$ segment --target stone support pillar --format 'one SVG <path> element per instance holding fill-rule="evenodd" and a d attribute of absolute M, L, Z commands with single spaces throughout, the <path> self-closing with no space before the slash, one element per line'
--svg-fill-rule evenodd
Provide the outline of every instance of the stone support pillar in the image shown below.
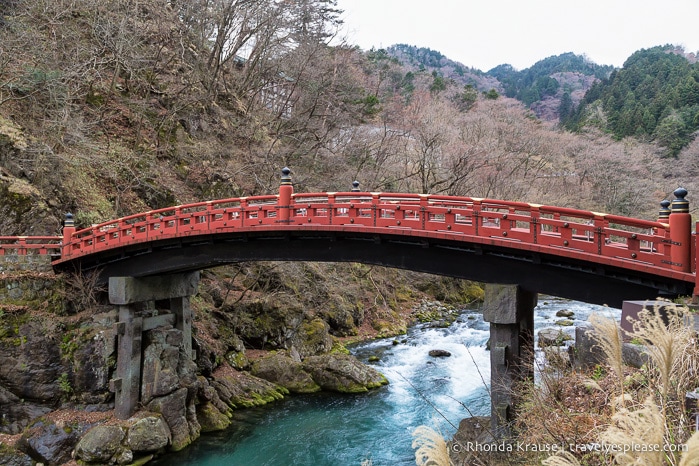
<path fill-rule="evenodd" d="M 170 310 L 175 316 L 175 327 L 182 332 L 184 350 L 187 357 L 191 359 L 193 358 L 192 347 L 192 312 L 190 305 L 190 299 L 189 295 L 184 297 L 172 298 L 170 300 Z"/>
<path fill-rule="evenodd" d="M 109 277 L 109 295 L 110 303 L 119 307 L 119 321 L 116 325 L 118 337 L 117 366 L 115 378 L 110 381 L 110 388 L 115 394 L 115 416 L 120 419 L 127 419 L 135 412 L 140 401 L 142 361 L 142 333 L 146 330 L 173 325 L 182 332 L 183 340 L 181 348 L 191 359 L 192 355 L 192 313 L 190 305 L 190 297 L 198 292 L 199 272 L 139 278 L 131 277 Z M 143 308 L 143 303 L 169 300 L 171 314 L 156 315 L 144 318 L 136 309 Z M 153 308 L 146 304 L 145 309 Z"/>
<path fill-rule="evenodd" d="M 537 294 L 524 290 L 516 285 L 503 285 L 487 284 L 485 291 L 484 320 L 490 323 L 491 379 L 491 425 L 493 433 L 497 438 L 507 438 L 510 434 L 509 424 L 514 417 L 515 393 L 514 395 L 515 384 L 520 381 L 533 378 L 534 365 L 533 310 L 537 303 Z"/>
<path fill-rule="evenodd" d="M 142 323 L 142 317 L 136 317 L 135 308 L 131 305 L 119 305 L 119 321 L 117 325 L 118 343 L 116 377 L 110 383 L 111 388 L 115 393 L 115 416 L 120 419 L 127 419 L 135 410 L 138 405 L 141 379 Z"/>

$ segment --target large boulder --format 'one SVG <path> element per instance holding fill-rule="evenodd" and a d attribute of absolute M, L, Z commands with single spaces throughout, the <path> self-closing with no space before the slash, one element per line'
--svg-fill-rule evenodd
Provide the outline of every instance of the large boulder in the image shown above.
<path fill-rule="evenodd" d="M 148 405 L 149 410 L 162 415 L 170 429 L 171 435 L 172 449 L 177 452 L 189 445 L 196 437 L 192 438 L 188 421 L 187 412 L 187 388 L 182 388 L 166 396 L 153 399 Z"/>
<path fill-rule="evenodd" d="M 125 436 L 125 430 L 120 426 L 108 426 L 100 425 L 88 430 L 78 443 L 75 449 L 75 459 L 90 463 L 109 464 L 123 449 L 121 443 Z"/>
<path fill-rule="evenodd" d="M 303 365 L 304 370 L 310 373 L 316 383 L 326 390 L 348 393 L 354 393 L 365 392 L 372 388 L 378 387 L 388 383 L 387 379 L 375 369 L 362 363 L 352 356 L 345 354 L 334 353 L 330 354 L 309 357 L 304 360 Z"/>
<path fill-rule="evenodd" d="M 178 373 L 179 354 L 182 341 L 182 332 L 176 329 L 163 327 L 151 330 L 145 333 L 145 348 L 143 352 L 141 394 L 141 399 L 144 404 L 149 403 L 153 398 L 171 394 L 180 387 Z"/>
<path fill-rule="evenodd" d="M 211 381 L 211 385 L 216 391 L 220 399 L 233 409 L 244 408 L 264 405 L 273 401 L 283 399 L 283 397 L 289 393 L 287 389 L 279 385 L 270 382 L 245 372 L 240 372 L 233 369 L 229 366 L 224 365 L 218 368 L 214 373 L 214 380 Z"/>
<path fill-rule="evenodd" d="M 304 321 L 300 327 L 299 331 L 295 332 L 290 340 L 291 345 L 297 350 L 301 358 L 330 352 L 333 347 L 334 341 L 330 333 L 330 327 L 327 322 L 320 318 Z"/>
<path fill-rule="evenodd" d="M 305 371 L 301 362 L 296 361 L 282 351 L 257 360 L 253 363 L 251 371 L 253 375 L 282 386 L 293 393 L 311 393 L 319 391 L 321 388 L 313 379 L 309 373 Z"/>
<path fill-rule="evenodd" d="M 197 416 L 202 432 L 210 432 L 223 430 L 230 426 L 231 422 L 230 418 L 216 406 L 212 402 L 206 401 L 197 405 Z"/>
<path fill-rule="evenodd" d="M 0 417 L 3 421 L 0 425 L 0 432 L 11 434 L 19 434 L 27 427 L 32 420 L 45 414 L 51 411 L 50 407 L 34 403 L 27 400 L 22 401 L 21 398 L 0 386 Z"/>
<path fill-rule="evenodd" d="M 30 455 L 30 456 L 47 464 L 64 464 L 70 461 L 72 452 L 78 442 L 83 434 L 89 427 L 85 424 L 79 423 L 69 425 L 59 425 L 52 423 L 46 423 L 39 421 L 26 431 L 17 443 L 18 448 Z"/>
<path fill-rule="evenodd" d="M 129 429 L 126 438 L 126 444 L 133 452 L 155 452 L 167 446 L 170 442 L 171 433 L 168 426 L 161 415 L 148 415 L 136 421 Z"/>

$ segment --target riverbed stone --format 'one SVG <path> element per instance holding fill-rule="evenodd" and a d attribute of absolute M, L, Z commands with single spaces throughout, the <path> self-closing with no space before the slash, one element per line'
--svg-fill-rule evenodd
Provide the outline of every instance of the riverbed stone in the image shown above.
<path fill-rule="evenodd" d="M 552 328 L 546 328 L 538 331 L 538 343 L 540 348 L 551 346 L 563 346 L 566 341 L 572 340 L 572 337 L 564 332 L 560 329 Z"/>
<path fill-rule="evenodd" d="M 165 420 L 171 432 L 171 443 L 173 451 L 178 451 L 189 445 L 193 440 L 190 435 L 190 431 L 187 418 L 187 408 L 186 404 L 187 398 L 187 388 L 182 388 L 169 395 L 153 399 L 148 405 L 148 410 L 161 414 Z"/>
<path fill-rule="evenodd" d="M 555 315 L 558 317 L 569 318 L 574 316 L 574 312 L 570 310 L 564 309 L 560 309 L 562 310 L 558 310 Z"/>
<path fill-rule="evenodd" d="M 284 387 L 292 393 L 313 393 L 319 391 L 321 388 L 313 379 L 309 373 L 305 371 L 302 363 L 296 361 L 282 351 L 257 360 L 252 364 L 251 373 L 255 376 L 264 379 Z"/>
<path fill-rule="evenodd" d="M 169 444 L 171 435 L 167 424 L 161 415 L 149 415 L 138 420 L 129 428 L 126 439 L 126 444 L 133 452 L 154 452 L 163 448 Z"/>
<path fill-rule="evenodd" d="M 197 405 L 197 417 L 201 427 L 201 432 L 210 432 L 223 430 L 230 426 L 231 422 L 230 418 L 219 410 L 213 403 L 206 401 Z"/>
<path fill-rule="evenodd" d="M 433 349 L 428 352 L 429 356 L 434 357 L 450 357 L 451 353 L 448 351 L 440 349 Z"/>
<path fill-rule="evenodd" d="M 575 342 L 574 349 L 570 353 L 573 365 L 576 370 L 587 370 L 592 368 L 599 364 L 604 364 L 605 358 L 604 352 L 599 346 L 599 342 L 595 335 L 595 331 L 591 324 L 584 324 L 575 328 Z"/>
<path fill-rule="evenodd" d="M 346 393 L 358 393 L 387 384 L 388 380 L 379 372 L 375 369 L 362 363 L 352 356 L 344 354 L 329 354 L 305 358 L 303 368 L 310 373 L 314 380 L 322 389 Z"/>
<path fill-rule="evenodd" d="M 209 383 L 216 391 L 221 400 L 233 409 L 246 408 L 264 405 L 271 402 L 282 399 L 290 392 L 287 389 L 281 386 L 252 375 L 246 372 L 237 371 L 228 366 L 222 366 L 213 373 L 214 379 Z"/>
<path fill-rule="evenodd" d="M 83 461 L 87 463 L 94 463 L 107 464 L 117 454 L 121 447 L 121 443 L 125 436 L 124 429 L 119 426 L 105 426 L 99 425 L 88 430 L 78 443 L 75 449 L 75 459 Z"/>

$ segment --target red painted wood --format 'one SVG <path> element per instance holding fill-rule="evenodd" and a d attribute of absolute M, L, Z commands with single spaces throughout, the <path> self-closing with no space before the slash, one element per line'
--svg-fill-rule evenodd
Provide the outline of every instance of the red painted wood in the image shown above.
<path fill-rule="evenodd" d="M 268 229 L 354 231 L 377 234 L 386 233 L 415 237 L 438 238 L 532 251 L 646 272 L 699 284 L 692 272 L 672 270 L 670 226 L 664 223 L 567 208 L 490 199 L 398 193 L 339 192 L 335 193 L 296 193 L 290 195 L 288 220 L 281 222 L 278 196 L 272 195 L 209 201 L 167 208 L 129 216 L 70 233 L 67 238 L 51 237 L 0 237 L 0 255 L 12 250 L 21 255 L 30 251 L 55 254 L 60 247 L 61 257 L 53 263 L 58 264 L 91 254 L 127 245 L 178 237 Z M 691 253 L 695 265 L 696 246 Z"/>

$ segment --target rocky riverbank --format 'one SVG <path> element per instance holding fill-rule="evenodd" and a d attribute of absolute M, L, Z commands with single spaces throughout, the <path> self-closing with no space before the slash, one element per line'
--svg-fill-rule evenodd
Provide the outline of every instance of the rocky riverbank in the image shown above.
<path fill-rule="evenodd" d="M 85 464 L 136 464 L 146 462 L 160 454 L 185 448 L 205 432 L 228 428 L 233 410 L 262 405 L 291 395 L 322 390 L 354 393 L 370 390 L 388 382 L 380 373 L 343 352 L 342 342 L 399 334 L 412 322 L 429 317 L 444 323 L 453 318 L 453 310 L 432 299 L 414 305 L 420 294 L 382 290 L 387 305 L 368 311 L 365 306 L 309 308 L 298 298 L 267 299 L 251 290 L 243 301 L 236 296 L 224 296 L 225 286 L 242 288 L 245 284 L 226 284 L 222 277 L 210 275 L 202 284 L 199 296 L 192 301 L 196 311 L 193 340 L 195 361 L 183 357 L 181 332 L 172 328 L 158 328 L 144 332 L 141 409 L 127 421 L 113 418 L 113 395 L 108 384 L 115 368 L 116 312 L 111 307 L 95 305 L 86 310 L 65 302 L 68 284 L 59 277 L 43 277 L 41 293 L 21 293 L 1 309 L 0 344 L 0 464 L 67 464 L 75 460 Z M 15 289 L 32 290 L 31 278 L 25 275 Z M 387 286 L 375 277 L 371 278 L 377 286 Z"/>

